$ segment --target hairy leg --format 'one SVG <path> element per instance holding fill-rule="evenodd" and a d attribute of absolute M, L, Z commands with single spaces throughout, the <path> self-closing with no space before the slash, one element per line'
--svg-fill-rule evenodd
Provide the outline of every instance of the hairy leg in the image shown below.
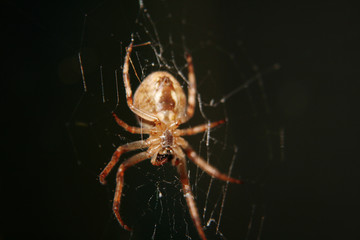
<path fill-rule="evenodd" d="M 121 226 L 125 229 L 131 232 L 131 228 L 126 225 L 122 219 L 119 211 L 120 209 L 120 205 L 123 186 L 124 180 L 124 174 L 126 170 L 126 169 L 138 163 L 151 157 L 151 155 L 147 152 L 142 152 L 137 154 L 126 160 L 119 166 L 116 179 L 116 187 L 115 194 L 113 202 L 113 211 L 115 215 Z"/>
<path fill-rule="evenodd" d="M 187 121 L 191 118 L 192 118 L 195 110 L 196 102 L 196 81 L 193 64 L 192 58 L 190 54 L 188 53 L 186 53 L 186 59 L 188 67 L 188 79 L 189 83 L 188 88 L 188 103 L 186 112 L 186 116 L 181 122 L 183 123 Z"/>
<path fill-rule="evenodd" d="M 149 134 L 150 132 L 150 130 L 146 128 L 136 127 L 130 126 L 126 123 L 120 119 L 119 119 L 117 115 L 113 112 L 112 114 L 116 121 L 118 125 L 125 129 L 127 131 L 131 133 L 140 134 Z"/>
<path fill-rule="evenodd" d="M 131 88 L 129 71 L 129 67 L 130 57 L 132 50 L 133 46 L 133 42 L 131 42 L 127 49 L 127 51 L 124 62 L 123 69 L 123 77 L 126 93 L 128 107 L 137 115 L 146 120 L 153 122 L 159 121 L 160 120 L 156 117 L 137 108 L 133 105 L 132 91 Z"/>
<path fill-rule="evenodd" d="M 191 147 L 188 142 L 184 139 L 180 137 L 177 140 L 182 148 L 183 148 L 189 159 L 197 165 L 204 171 L 211 176 L 218 179 L 235 183 L 240 184 L 242 183 L 242 181 L 231 177 L 227 175 L 222 173 L 217 169 L 211 165 L 209 164 L 203 159 L 199 156 L 197 154 Z"/>
<path fill-rule="evenodd" d="M 184 155 L 178 159 L 180 160 L 177 165 L 177 169 L 180 176 L 180 180 L 182 184 L 182 190 L 188 206 L 190 215 L 199 235 L 202 240 L 206 240 L 207 239 L 203 230 L 203 229 L 194 197 L 192 192 L 187 173 L 187 170 L 185 157 Z"/>
<path fill-rule="evenodd" d="M 183 129 L 178 129 L 176 130 L 176 134 L 178 134 L 178 136 L 190 135 L 194 135 L 198 133 L 203 132 L 209 129 L 217 126 L 224 123 L 226 121 L 222 120 L 219 120 L 221 121 L 213 122 L 208 124 L 204 124 L 196 126 L 191 128 Z"/>
<path fill-rule="evenodd" d="M 117 149 L 112 156 L 111 160 L 99 175 L 99 179 L 102 184 L 106 184 L 106 180 L 105 179 L 114 166 L 118 161 L 121 155 L 126 152 L 138 149 L 144 148 L 148 146 L 146 141 L 141 140 L 141 141 L 132 142 L 121 146 L 117 148 Z"/>

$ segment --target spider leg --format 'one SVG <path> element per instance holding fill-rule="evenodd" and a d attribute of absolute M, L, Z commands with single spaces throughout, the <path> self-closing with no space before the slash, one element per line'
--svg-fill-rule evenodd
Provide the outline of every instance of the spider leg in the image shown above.
<path fill-rule="evenodd" d="M 189 83 L 188 88 L 188 103 L 186 111 L 186 116 L 181 119 L 181 123 L 185 123 L 186 122 L 193 117 L 195 109 L 196 103 L 196 79 L 191 55 L 188 53 L 186 53 L 186 59 L 188 67 L 188 79 Z"/>
<path fill-rule="evenodd" d="M 99 179 L 102 184 L 106 184 L 106 180 L 105 179 L 114 166 L 118 161 L 121 155 L 126 152 L 138 149 L 147 147 L 148 146 L 146 141 L 142 140 L 141 141 L 137 141 L 126 144 L 119 147 L 117 149 L 112 156 L 111 160 L 99 175 Z"/>
<path fill-rule="evenodd" d="M 181 147 L 182 147 L 189 158 L 189 159 L 197 165 L 204 171 L 211 176 L 219 179 L 224 181 L 228 181 L 234 183 L 240 184 L 243 182 L 242 181 L 231 177 L 227 175 L 222 173 L 217 169 L 208 163 L 203 159 L 199 156 L 197 154 L 191 147 L 188 142 L 184 139 L 180 137 L 179 137 L 177 141 L 178 141 Z"/>
<path fill-rule="evenodd" d="M 203 230 L 203 229 L 194 197 L 191 188 L 187 172 L 186 162 L 184 154 L 182 152 L 182 156 L 179 156 L 180 160 L 177 166 L 177 169 L 180 176 L 180 180 L 182 184 L 182 190 L 188 206 L 190 215 L 199 235 L 202 240 L 206 240 L 207 239 Z"/>
<path fill-rule="evenodd" d="M 191 118 L 193 118 L 192 117 L 194 113 L 196 102 L 196 81 L 193 64 L 191 55 L 188 53 L 187 52 L 186 58 L 188 66 L 188 78 L 189 82 L 188 93 L 188 97 L 187 116 L 187 120 Z"/>
<path fill-rule="evenodd" d="M 123 79 L 125 87 L 127 100 L 128 107 L 137 115 L 142 118 L 148 121 L 154 122 L 159 120 L 158 118 L 137 108 L 133 105 L 132 91 L 131 88 L 129 71 L 129 67 L 130 55 L 132 51 L 133 46 L 133 42 L 131 42 L 127 49 L 127 51 L 124 62 L 123 71 Z"/>
<path fill-rule="evenodd" d="M 221 121 L 213 122 L 208 124 L 204 124 L 196 126 L 191 128 L 183 129 L 178 129 L 176 130 L 176 134 L 180 134 L 177 136 L 189 135 L 193 135 L 198 133 L 203 132 L 209 129 L 217 126 L 224 123 L 226 121 L 222 120 L 219 120 Z"/>
<path fill-rule="evenodd" d="M 122 219 L 119 211 L 120 207 L 121 198 L 124 180 L 124 173 L 126 169 L 138 163 L 151 157 L 151 154 L 147 152 L 141 152 L 124 161 L 119 167 L 118 170 L 116 180 L 117 183 L 116 186 L 115 194 L 113 202 L 113 211 L 118 221 L 122 227 L 126 230 L 131 231 L 131 228 L 126 225 Z"/>
<path fill-rule="evenodd" d="M 149 134 L 150 132 L 150 130 L 146 128 L 142 128 L 130 126 L 126 123 L 120 119 L 119 119 L 117 115 L 113 112 L 112 114 L 116 121 L 118 125 L 125 129 L 127 131 L 131 133 L 140 134 Z"/>

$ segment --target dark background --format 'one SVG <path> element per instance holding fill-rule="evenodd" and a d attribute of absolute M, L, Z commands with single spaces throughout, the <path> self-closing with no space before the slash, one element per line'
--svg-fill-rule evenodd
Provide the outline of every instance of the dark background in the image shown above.
<path fill-rule="evenodd" d="M 285 130 L 285 162 L 273 163 L 267 170 L 266 187 L 261 189 L 266 218 L 261 239 L 359 239 L 358 207 L 360 186 L 358 181 L 359 159 L 356 149 L 359 143 L 357 95 L 359 90 L 359 9 L 345 1 L 320 3 L 297 2 L 264 4 L 259 1 L 199 1 L 195 3 L 185 3 L 188 21 L 194 21 L 201 28 L 207 28 L 216 33 L 216 39 L 230 50 L 238 38 L 245 42 L 248 55 L 262 67 L 280 62 L 282 69 L 269 77 L 274 83 L 268 87 L 270 103 L 275 115 L 274 120 L 276 126 L 283 126 Z M 54 2 L 36 1 L 7 1 L 2 6 L 3 22 L 2 37 L 6 42 L 2 44 L 3 67 L 2 76 L 2 126 L 3 146 L 1 194 L 2 202 L 0 239 L 19 239 L 23 237 L 41 239 L 115 239 L 103 232 L 119 232 L 116 238 L 127 239 L 128 233 L 113 224 L 109 203 L 109 190 L 98 183 L 95 175 L 88 172 L 87 167 L 79 167 L 65 125 L 81 95 L 81 81 L 65 81 L 59 70 L 60 63 L 79 52 L 84 24 L 84 14 L 110 3 L 94 1 L 58 1 Z M 124 42 L 128 42 L 131 28 L 137 13 L 137 2 L 119 1 L 119 14 L 124 16 L 123 28 Z M 228 106 L 229 117 L 237 120 L 235 104 Z M 229 239 L 238 239 L 239 233 L 225 232 Z M 234 136 L 240 131 L 234 125 Z M 153 9 L 152 15 L 162 14 Z M 228 85 L 234 84 L 230 78 Z"/>

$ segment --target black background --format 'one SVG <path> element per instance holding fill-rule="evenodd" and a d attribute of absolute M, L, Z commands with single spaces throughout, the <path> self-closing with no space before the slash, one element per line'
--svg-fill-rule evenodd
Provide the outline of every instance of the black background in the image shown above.
<path fill-rule="evenodd" d="M 247 52 L 262 67 L 279 61 L 283 68 L 273 76 L 280 80 L 270 90 L 270 102 L 277 115 L 276 121 L 286 129 L 286 162 L 275 166 L 270 171 L 271 184 L 267 184 L 264 197 L 271 199 L 267 203 L 266 220 L 261 239 L 359 239 L 358 220 L 359 183 L 358 179 L 359 159 L 356 148 L 359 144 L 357 95 L 359 90 L 359 10 L 346 1 L 319 3 L 293 2 L 264 4 L 259 1 L 199 1 L 184 4 L 189 11 L 190 20 L 217 33 L 219 42 L 226 42 L 230 39 L 241 38 L 246 44 Z M 23 237 L 41 239 L 102 239 L 104 230 L 112 225 L 103 219 L 111 220 L 106 189 L 100 185 L 94 175 L 86 172 L 86 168 L 78 167 L 65 125 L 81 93 L 81 84 L 61 81 L 58 69 L 61 61 L 70 56 L 76 55 L 80 48 L 84 14 L 104 4 L 96 1 L 29 1 L 25 2 L 7 1 L 2 7 L 3 22 L 2 37 L 6 42 L 2 44 L 3 69 L 2 74 L 2 132 L 3 146 L 1 194 L 1 239 L 19 239 Z M 131 24 L 137 13 L 137 3 L 121 2 L 121 13 Z M 124 31 L 124 41 L 127 41 L 132 28 L 130 23 Z M 227 233 L 228 239 L 236 239 L 237 233 Z M 124 240 L 128 233 L 117 228 Z M 241 37 L 233 29 L 241 26 Z M 90 215 L 94 210 L 100 215 Z M 236 118 L 236 113 L 229 116 Z M 154 11 L 152 15 L 161 14 Z"/>

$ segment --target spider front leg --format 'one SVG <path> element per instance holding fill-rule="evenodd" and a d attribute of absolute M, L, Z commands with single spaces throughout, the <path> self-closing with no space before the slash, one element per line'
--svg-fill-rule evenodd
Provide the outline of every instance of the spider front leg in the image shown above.
<path fill-rule="evenodd" d="M 122 219 L 119 211 L 120 209 L 120 205 L 123 186 L 124 180 L 124 174 L 127 168 L 128 168 L 138 163 L 151 157 L 151 153 L 146 152 L 142 152 L 137 154 L 126 160 L 119 166 L 116 179 L 116 187 L 115 194 L 113 202 L 113 211 L 118 221 L 122 227 L 126 230 L 131 231 L 131 228 L 126 225 Z"/>
<path fill-rule="evenodd" d="M 149 129 L 136 127 L 130 126 L 119 118 L 114 112 L 112 112 L 113 118 L 114 116 L 116 123 L 127 131 L 131 133 L 140 134 L 149 134 L 150 132 L 150 130 Z"/>
<path fill-rule="evenodd" d="M 128 107 L 137 115 L 142 118 L 148 121 L 155 122 L 159 122 L 159 119 L 153 115 L 152 115 L 137 108 L 133 105 L 133 100 L 131 86 L 130 82 L 129 67 L 130 57 L 132 50 L 133 46 L 133 42 L 131 42 L 127 49 L 127 51 L 124 62 L 123 69 L 123 79 L 125 87 Z"/>
<path fill-rule="evenodd" d="M 188 82 L 189 80 L 188 87 L 188 103 L 186 112 L 186 116 L 180 121 L 183 123 L 187 121 L 193 117 L 195 111 L 196 101 L 196 80 L 195 75 L 192 58 L 190 54 L 188 53 L 186 53 L 186 59 L 188 67 Z"/>
<path fill-rule="evenodd" d="M 106 184 L 106 180 L 105 179 L 114 166 L 118 161 L 121 155 L 126 152 L 138 149 L 144 148 L 148 146 L 146 141 L 142 140 L 140 141 L 138 141 L 126 144 L 119 147 L 117 149 L 112 156 L 111 160 L 100 174 L 99 177 L 99 179 L 102 184 Z"/>
<path fill-rule="evenodd" d="M 183 129 L 177 129 L 176 132 L 178 135 L 179 136 L 190 135 L 194 135 L 198 133 L 203 132 L 207 130 L 215 127 L 221 124 L 225 123 L 225 120 L 221 120 L 219 121 L 206 124 L 199 125 L 191 128 Z"/>
<path fill-rule="evenodd" d="M 182 153 L 179 157 L 179 162 L 177 166 L 177 169 L 180 176 L 180 180 L 182 184 L 182 190 L 188 206 L 190 215 L 199 235 L 200 236 L 202 240 L 206 240 L 207 239 L 203 230 L 203 229 L 194 197 L 191 188 L 187 172 L 186 162 L 184 154 Z"/>
<path fill-rule="evenodd" d="M 234 183 L 240 184 L 243 182 L 242 181 L 231 177 L 227 175 L 222 173 L 217 169 L 211 165 L 209 164 L 203 159 L 199 156 L 197 154 L 191 147 L 188 142 L 184 139 L 180 137 L 179 137 L 177 141 L 178 141 L 181 147 L 182 147 L 189 158 L 192 161 L 197 165 L 204 171 L 211 176 L 215 178 L 217 178 L 223 181 L 228 181 Z"/>

